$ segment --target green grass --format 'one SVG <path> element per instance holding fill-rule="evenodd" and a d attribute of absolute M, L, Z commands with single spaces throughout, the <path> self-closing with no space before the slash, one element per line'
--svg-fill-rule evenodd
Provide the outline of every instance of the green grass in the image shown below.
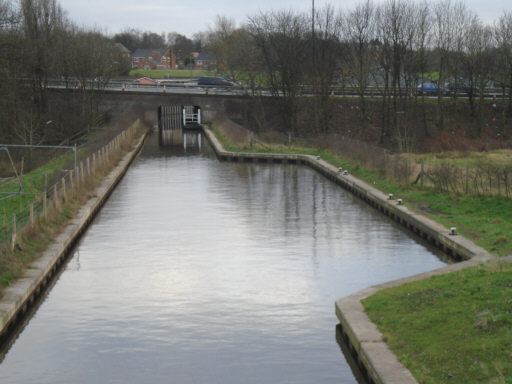
<path fill-rule="evenodd" d="M 364 300 L 363 304 L 371 320 L 378 325 L 387 342 L 400 359 L 411 371 L 418 381 L 423 384 L 464 383 L 512 383 L 512 268 L 511 263 L 495 262 L 491 265 L 467 269 L 459 272 L 435 277 L 384 290 Z"/>
<path fill-rule="evenodd" d="M 69 154 L 58 157 L 22 176 L 23 194 L 15 195 L 19 190 L 19 185 L 17 180 L 13 179 L 6 183 L 0 184 L 0 191 L 13 193 L 12 197 L 0 200 L 0 213 L 5 216 L 9 216 L 25 209 L 44 191 L 46 174 L 46 180 L 50 181 L 59 175 L 64 174 L 65 169 L 73 160 L 73 155 Z M 5 197 L 5 194 L 0 195 Z"/>
<path fill-rule="evenodd" d="M 167 77 L 176 78 L 182 78 L 196 77 L 208 75 L 214 75 L 218 73 L 214 71 L 192 70 L 148 70 L 132 69 L 129 74 L 129 76 L 139 76 L 162 79 Z"/>

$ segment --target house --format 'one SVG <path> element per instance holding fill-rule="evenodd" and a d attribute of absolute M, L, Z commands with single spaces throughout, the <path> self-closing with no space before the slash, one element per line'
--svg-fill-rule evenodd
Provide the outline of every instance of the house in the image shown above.
<path fill-rule="evenodd" d="M 176 65 L 176 59 L 174 56 L 171 47 L 166 49 L 137 49 L 132 55 L 132 68 L 143 69 L 147 70 L 160 69 L 166 70 L 167 69 L 174 69 Z"/>
<path fill-rule="evenodd" d="M 206 52 L 203 52 L 198 54 L 194 61 L 194 69 L 201 70 L 206 70 L 204 69 L 210 70 L 215 69 L 216 65 L 216 61 L 214 57 L 210 54 Z"/>
<path fill-rule="evenodd" d="M 126 60 L 131 60 L 132 55 L 130 50 L 127 48 L 122 44 L 117 42 L 118 43 L 114 43 L 114 44 L 119 50 L 123 58 L 128 59 Z"/>
<path fill-rule="evenodd" d="M 152 86 L 157 85 L 157 81 L 153 79 L 147 77 L 144 77 L 134 80 L 134 84 L 137 84 L 141 86 Z"/>

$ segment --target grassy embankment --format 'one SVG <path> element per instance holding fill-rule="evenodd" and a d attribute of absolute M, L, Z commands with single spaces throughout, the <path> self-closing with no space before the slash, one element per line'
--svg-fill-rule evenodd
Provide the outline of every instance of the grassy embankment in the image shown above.
<path fill-rule="evenodd" d="M 172 78 L 188 78 L 195 77 L 212 75 L 216 75 L 217 73 L 213 71 L 191 70 L 150 70 L 132 69 L 129 74 L 130 77 L 136 76 L 143 77 L 148 77 L 156 79 L 161 79 L 169 77 Z"/>
<path fill-rule="evenodd" d="M 363 304 L 372 321 L 376 323 L 392 349 L 420 383 L 438 384 L 447 383 L 512 383 L 512 265 L 496 257 L 490 265 L 467 269 L 460 272 L 430 278 L 383 291 L 364 300 Z M 501 197 L 464 196 L 438 192 L 431 188 L 402 186 L 386 179 L 374 171 L 364 169 L 334 153 L 314 149 L 271 145 L 257 146 L 237 145 L 224 134 L 219 127 L 214 127 L 214 132 L 227 150 L 236 151 L 299 153 L 318 155 L 330 163 L 350 170 L 353 174 L 387 193 L 392 193 L 403 198 L 407 205 L 446 226 L 456 226 L 458 231 L 496 255 L 509 255 L 512 251 L 512 200 Z M 450 158 L 449 153 L 440 156 L 422 155 L 421 159 L 427 163 L 443 160 L 465 167 L 480 163 L 482 154 L 466 154 Z M 496 161 L 506 161 L 511 152 L 505 150 Z"/>
<path fill-rule="evenodd" d="M 496 259 L 490 265 L 466 269 L 462 271 L 410 283 L 394 288 L 384 290 L 364 300 L 363 304 L 371 320 L 376 323 L 391 348 L 421 384 L 464 383 L 512 383 L 512 265 Z"/>
<path fill-rule="evenodd" d="M 18 235 L 18 245 L 13 251 L 8 238 L 0 247 L 0 292 L 13 281 L 17 279 L 28 265 L 39 256 L 87 200 L 91 197 L 93 192 L 105 177 L 114 167 L 128 150 L 132 148 L 134 142 L 122 145 L 120 153 L 113 154 L 108 163 L 97 167 L 94 173 L 86 177 L 83 183 L 64 199 L 60 199 L 57 205 L 49 206 L 46 221 L 42 216 L 38 216 L 33 226 L 27 225 Z M 24 194 L 5 199 L 0 201 L 0 209 L 4 218 L 9 217 L 13 214 L 23 212 L 27 216 L 27 207 L 33 202 L 40 205 L 41 194 L 44 189 L 44 179 L 52 180 L 53 176 L 61 174 L 62 168 L 72 163 L 72 155 L 60 156 L 23 176 L 23 186 Z M 3 191 L 17 191 L 18 185 L 16 181 L 11 181 L 1 186 Z M 3 224 L 5 230 L 12 224 L 4 219 Z M 143 128 L 137 121 L 138 133 L 141 133 Z"/>

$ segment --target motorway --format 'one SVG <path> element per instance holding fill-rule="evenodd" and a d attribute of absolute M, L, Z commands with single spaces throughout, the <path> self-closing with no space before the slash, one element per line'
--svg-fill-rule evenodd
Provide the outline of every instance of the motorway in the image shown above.
<path fill-rule="evenodd" d="M 88 86 L 99 91 L 139 93 L 160 93 L 179 94 L 202 95 L 243 96 L 253 95 L 270 97 L 274 95 L 269 88 L 260 88 L 256 90 L 254 94 L 250 88 L 238 85 L 231 87 L 207 86 L 198 86 L 196 79 L 175 79 L 171 80 L 163 80 L 155 84 L 138 84 L 131 81 L 114 80 L 109 82 L 105 87 L 97 82 L 91 82 Z M 353 87 L 338 87 L 334 86 L 332 96 L 335 97 L 359 97 L 357 89 Z M 50 80 L 47 85 L 49 88 L 78 89 L 81 87 L 75 80 L 66 82 L 59 80 Z M 501 90 L 496 88 L 490 88 L 485 91 L 485 98 L 490 99 L 502 98 L 503 94 Z M 383 90 L 378 87 L 372 87 L 367 90 L 366 96 L 371 97 L 378 97 L 382 96 Z M 308 91 L 306 86 L 301 96 L 313 96 L 312 92 Z M 459 98 L 468 98 L 468 93 L 461 93 L 456 96 Z M 421 97 L 436 99 L 438 95 L 426 95 Z M 454 95 L 445 95 L 444 98 L 450 98 Z M 478 98 L 478 95 L 473 95 L 474 98 Z"/>

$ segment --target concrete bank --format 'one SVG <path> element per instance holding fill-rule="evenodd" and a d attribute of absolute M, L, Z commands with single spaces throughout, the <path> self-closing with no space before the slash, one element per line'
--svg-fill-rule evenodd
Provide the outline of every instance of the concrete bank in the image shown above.
<path fill-rule="evenodd" d="M 280 154 L 233 152 L 225 151 L 219 141 L 207 127 L 202 127 L 219 160 L 242 162 L 264 162 L 293 163 L 307 165 L 352 193 L 373 207 L 443 251 L 453 259 L 461 262 L 432 271 L 370 287 L 336 301 L 335 306 L 336 314 L 340 322 L 343 337 L 357 361 L 359 366 L 370 382 L 394 384 L 417 383 L 412 375 L 399 361 L 383 340 L 383 336 L 365 314 L 361 300 L 383 289 L 403 284 L 407 282 L 426 278 L 434 275 L 447 273 L 483 263 L 491 257 L 486 251 L 460 235 L 452 235 L 447 228 L 429 219 L 410 210 L 396 200 L 390 200 L 386 194 L 315 156 L 294 154 Z"/>
<path fill-rule="evenodd" d="M 134 149 L 123 157 L 121 161 L 102 182 L 100 186 L 94 191 L 94 197 L 90 199 L 86 203 L 53 242 L 47 248 L 42 255 L 27 268 L 21 278 L 6 288 L 0 301 L 0 338 L 4 339 L 15 326 L 17 322 L 30 307 L 33 302 L 52 279 L 59 267 L 68 256 L 73 247 L 111 194 L 143 147 L 146 135 L 144 135 L 137 143 Z"/>

